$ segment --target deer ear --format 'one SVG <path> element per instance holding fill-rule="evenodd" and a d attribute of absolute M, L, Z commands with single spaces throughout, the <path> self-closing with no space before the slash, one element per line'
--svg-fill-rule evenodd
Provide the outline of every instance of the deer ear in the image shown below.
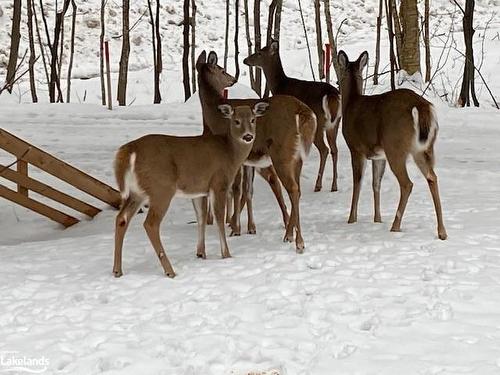
<path fill-rule="evenodd" d="M 211 51 L 208 56 L 208 58 L 207 63 L 212 65 L 216 65 L 218 61 L 218 59 L 217 54 L 213 51 Z"/>
<path fill-rule="evenodd" d="M 231 106 L 227 104 L 223 104 L 218 106 L 219 111 L 222 113 L 223 117 L 227 118 L 231 118 L 234 112 Z"/>
<path fill-rule="evenodd" d="M 363 70 L 364 68 L 368 63 L 369 56 L 367 51 L 364 51 L 360 56 L 358 59 L 358 62 L 359 70 Z"/>
<path fill-rule="evenodd" d="M 279 42 L 276 40 L 272 39 L 270 45 L 270 51 L 274 54 L 279 52 Z"/>
<path fill-rule="evenodd" d="M 337 58 L 339 66 L 343 69 L 346 69 L 348 65 L 349 61 L 347 54 L 342 50 L 338 52 L 338 54 Z"/>
<path fill-rule="evenodd" d="M 266 102 L 259 102 L 255 104 L 253 111 L 256 117 L 260 117 L 264 115 L 269 106 L 270 105 Z"/>
<path fill-rule="evenodd" d="M 204 49 L 200 54 L 196 62 L 196 68 L 198 71 L 201 67 L 203 63 L 204 65 L 206 62 L 206 52 Z"/>

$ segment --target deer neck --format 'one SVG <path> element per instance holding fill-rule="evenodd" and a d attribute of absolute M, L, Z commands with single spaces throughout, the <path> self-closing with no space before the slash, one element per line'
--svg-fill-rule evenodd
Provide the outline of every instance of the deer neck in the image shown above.
<path fill-rule="evenodd" d="M 358 87 L 355 77 L 351 75 L 345 78 L 346 82 L 341 85 L 342 109 L 342 113 L 346 113 L 346 110 L 352 102 L 362 95 L 361 91 Z"/>
<path fill-rule="evenodd" d="M 202 108 L 203 115 L 212 115 L 213 113 L 217 113 L 217 105 L 219 105 L 223 99 L 222 94 L 212 87 L 201 75 L 198 83 L 199 85 L 199 92 L 200 100 Z"/>
<path fill-rule="evenodd" d="M 247 159 L 251 149 L 252 149 L 253 145 L 252 143 L 243 143 L 242 141 L 238 140 L 231 136 L 229 129 L 226 135 L 226 141 L 228 149 L 231 154 L 231 159 L 234 165 L 240 166 Z"/>
<path fill-rule="evenodd" d="M 269 62 L 263 65 L 262 68 L 270 87 L 270 88 L 274 95 L 278 89 L 288 78 L 285 73 L 282 64 L 280 56 L 277 54 L 270 58 Z"/>

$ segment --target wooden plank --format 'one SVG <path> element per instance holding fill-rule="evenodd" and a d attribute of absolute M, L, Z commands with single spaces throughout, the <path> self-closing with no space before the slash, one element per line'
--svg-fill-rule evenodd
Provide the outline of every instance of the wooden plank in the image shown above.
<path fill-rule="evenodd" d="M 0 147 L 8 152 L 45 171 L 83 191 L 107 203 L 116 208 L 120 206 L 120 195 L 118 191 L 74 167 L 32 145 L 4 130 L 0 128 Z"/>
<path fill-rule="evenodd" d="M 79 222 L 79 220 L 44 204 L 27 197 L 0 184 L 0 197 L 4 198 L 22 206 L 38 213 L 61 224 L 66 227 L 71 226 Z"/>
<path fill-rule="evenodd" d="M 43 183 L 22 174 L 11 169 L 7 168 L 0 164 L 0 176 L 16 183 L 24 189 L 33 191 L 46 197 L 65 205 L 90 217 L 93 217 L 98 214 L 101 210 L 89 204 L 55 189 Z"/>
<path fill-rule="evenodd" d="M 21 174 L 25 176 L 28 176 L 28 164 L 26 161 L 22 160 L 18 160 L 17 163 L 17 171 Z M 17 187 L 17 191 L 27 197 L 28 197 L 28 189 L 20 184 L 18 184 Z M 1 171 L 2 167 L 0 167 Z"/>

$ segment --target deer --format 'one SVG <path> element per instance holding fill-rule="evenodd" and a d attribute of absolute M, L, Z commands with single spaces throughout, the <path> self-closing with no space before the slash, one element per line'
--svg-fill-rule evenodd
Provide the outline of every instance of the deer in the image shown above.
<path fill-rule="evenodd" d="M 291 204 L 291 210 L 289 218 L 285 223 L 285 231 L 284 242 L 294 242 L 294 229 L 296 253 L 303 253 L 305 246 L 301 231 L 299 205 L 301 193 L 300 180 L 302 165 L 310 150 L 316 130 L 316 117 L 309 107 L 297 99 L 290 96 L 277 95 L 268 99 L 269 106 L 265 116 L 257 119 L 257 128 L 256 137 L 251 151 L 244 165 L 256 167 L 259 172 L 270 183 L 277 198 L 281 193 L 281 182 L 288 194 Z M 207 56 L 204 50 L 197 59 L 196 68 L 198 72 L 198 80 L 199 94 L 202 108 L 204 127 L 215 134 L 225 131 L 220 113 L 217 108 L 222 102 L 233 106 L 254 105 L 261 99 L 225 99 L 222 92 L 225 88 L 234 84 L 236 80 L 221 67 L 217 63 L 217 54 L 212 50 Z M 252 199 L 251 179 L 247 179 L 244 189 L 243 196 L 247 202 L 247 209 L 249 213 L 249 228 L 254 227 L 251 201 Z M 240 222 L 241 204 L 235 191 L 234 213 L 231 225 L 234 234 L 240 230 Z"/>
<path fill-rule="evenodd" d="M 253 106 L 231 106 L 227 104 L 220 104 L 217 109 L 228 122 L 225 134 L 214 135 L 208 134 L 198 136 L 182 137 L 154 134 L 144 136 L 121 146 L 117 152 L 114 165 L 115 174 L 122 200 L 120 210 L 116 217 L 115 230 L 115 248 L 113 273 L 116 278 L 122 276 L 122 250 L 124 237 L 131 220 L 140 208 L 147 204 L 149 208 L 144 223 L 144 228 L 155 251 L 166 275 L 171 278 L 175 277 L 175 273 L 163 247 L 160 237 L 160 225 L 174 197 L 192 198 L 197 218 L 198 230 L 197 257 L 206 258 L 205 245 L 205 230 L 207 214 L 207 196 L 209 196 L 214 208 L 214 214 L 218 228 L 222 258 L 231 257 L 226 239 L 224 218 L 227 192 L 237 172 L 250 153 L 256 136 L 256 118 L 264 115 L 269 104 L 257 101 Z"/>
<path fill-rule="evenodd" d="M 324 140 L 325 132 L 330 149 L 333 165 L 333 179 L 331 187 L 332 192 L 337 191 L 337 167 L 338 157 L 337 138 L 341 114 L 341 105 L 340 94 L 337 88 L 325 82 L 316 82 L 296 79 L 289 77 L 285 74 L 279 52 L 279 42 L 271 39 L 271 43 L 244 59 L 244 63 L 249 66 L 255 66 L 263 70 L 266 80 L 273 95 L 292 95 L 310 107 L 315 113 L 317 120 L 317 130 L 315 136 L 314 143 L 320 154 L 320 165 L 314 191 L 318 193 L 322 188 L 323 175 L 328 155 L 328 148 Z"/>
<path fill-rule="evenodd" d="M 406 165 L 408 157 L 412 156 L 417 166 L 427 181 L 433 201 L 437 220 L 438 239 L 444 240 L 448 237 L 443 221 L 442 210 L 438 186 L 438 181 L 434 168 L 435 163 L 434 146 L 438 132 L 438 121 L 434 106 L 428 101 L 409 89 L 398 89 L 377 95 L 362 95 L 363 79 L 362 72 L 368 62 L 368 54 L 365 50 L 357 60 L 351 62 L 344 50 L 338 53 L 338 61 L 341 72 L 340 77 L 340 89 L 342 97 L 343 134 L 351 154 L 353 178 L 353 189 L 351 207 L 348 223 L 355 223 L 357 219 L 357 211 L 362 178 L 366 159 L 373 160 L 373 168 L 374 222 L 381 222 L 380 205 L 380 188 L 387 161 L 399 184 L 400 190 L 400 199 L 391 229 L 392 233 L 401 231 L 401 222 L 413 185 L 408 175 Z"/>

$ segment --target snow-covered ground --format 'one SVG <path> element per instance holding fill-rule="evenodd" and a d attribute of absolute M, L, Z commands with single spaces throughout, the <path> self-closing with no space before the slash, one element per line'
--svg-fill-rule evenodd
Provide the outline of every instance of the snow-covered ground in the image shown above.
<path fill-rule="evenodd" d="M 44 358 L 51 374 L 276 375 L 356 374 L 485 375 L 500 374 L 500 179 L 499 166 L 500 112 L 494 109 L 484 86 L 478 82 L 481 109 L 457 109 L 435 96 L 447 91 L 451 102 L 453 86 L 462 68 L 462 62 L 452 50 L 429 93 L 437 107 L 441 130 L 436 147 L 437 166 L 448 241 L 437 240 L 434 211 L 425 180 L 410 162 L 410 174 L 414 185 L 400 233 L 389 233 L 399 194 L 397 182 L 388 169 L 382 185 L 382 224 L 373 224 L 370 169 L 366 170 L 357 224 L 347 225 L 351 191 L 351 171 L 348 151 L 340 135 L 339 192 L 312 192 L 319 160 L 315 148 L 305 164 L 302 180 L 301 221 L 307 251 L 297 256 L 292 245 L 281 243 L 284 232 L 279 211 L 269 187 L 257 176 L 254 207 L 258 233 L 228 239 L 233 258 L 221 260 L 216 230 L 210 226 L 207 237 L 207 261 L 195 258 L 196 232 L 191 201 L 175 199 L 163 223 L 162 235 L 166 250 L 178 276 L 174 280 L 166 278 L 142 227 L 143 214 L 135 218 L 124 241 L 124 276 L 118 280 L 112 276 L 114 211 L 107 208 L 93 220 L 66 229 L 2 199 L 0 205 L 0 372 L 6 368 L 3 363 L 11 357 Z M 183 105 L 175 36 L 165 42 L 172 63 L 166 67 L 162 91 L 169 104 L 150 106 L 152 73 L 147 62 L 131 74 L 129 98 L 133 105 L 110 112 L 98 105 L 98 79 L 74 80 L 74 96 L 88 99 L 79 104 L 14 104 L 30 101 L 21 84 L 12 96 L 0 96 L 0 126 L 114 186 L 112 163 L 117 146 L 146 133 L 200 134 L 201 114 L 197 96 Z M 340 37 L 351 58 L 364 49 L 373 51 L 374 1 L 336 1 L 334 18 L 350 17 L 349 32 Z M 284 2 L 284 68 L 295 76 L 310 77 L 306 51 L 294 41 L 303 35 L 293 0 Z M 485 43 L 483 73 L 494 93 L 500 93 L 500 81 L 494 79 L 500 65 L 500 41 L 494 38 L 500 27 L 498 16 L 492 19 Z M 200 1 L 199 7 L 217 20 L 200 17 L 202 48 L 222 50 L 216 20 L 221 25 L 222 1 Z M 499 9 L 497 0 L 478 1 L 478 52 L 481 47 L 481 28 Z M 32 168 L 29 174 L 80 196 L 64 184 Z M 242 83 L 231 89 L 230 96 L 251 96 L 243 75 Z M 436 66 L 446 36 L 434 37 L 433 60 Z M 133 53 L 133 59 L 148 61 L 148 49 Z M 94 72 L 94 63 L 89 59 L 76 70 Z M 443 15 L 450 3 L 439 0 L 435 12 Z M 331 165 L 328 161 L 324 184 L 327 188 L 331 181 Z M 380 88 L 367 87 L 368 93 L 387 89 L 387 74 Z M 0 40 L 5 40 L 8 23 L 4 14 Z M 5 153 L 0 153 L 1 165 L 14 161 Z M 312 28 L 312 8 L 306 6 L 306 15 Z M 461 34 L 456 30 L 457 48 L 461 48 Z M 96 8 L 97 0 L 81 4 Z M 87 35 L 82 46 L 91 46 Z M 442 33 L 449 27 L 436 25 Z M 0 0 L 5 12 L 7 1 Z M 211 31 L 218 37 L 210 41 Z"/>

